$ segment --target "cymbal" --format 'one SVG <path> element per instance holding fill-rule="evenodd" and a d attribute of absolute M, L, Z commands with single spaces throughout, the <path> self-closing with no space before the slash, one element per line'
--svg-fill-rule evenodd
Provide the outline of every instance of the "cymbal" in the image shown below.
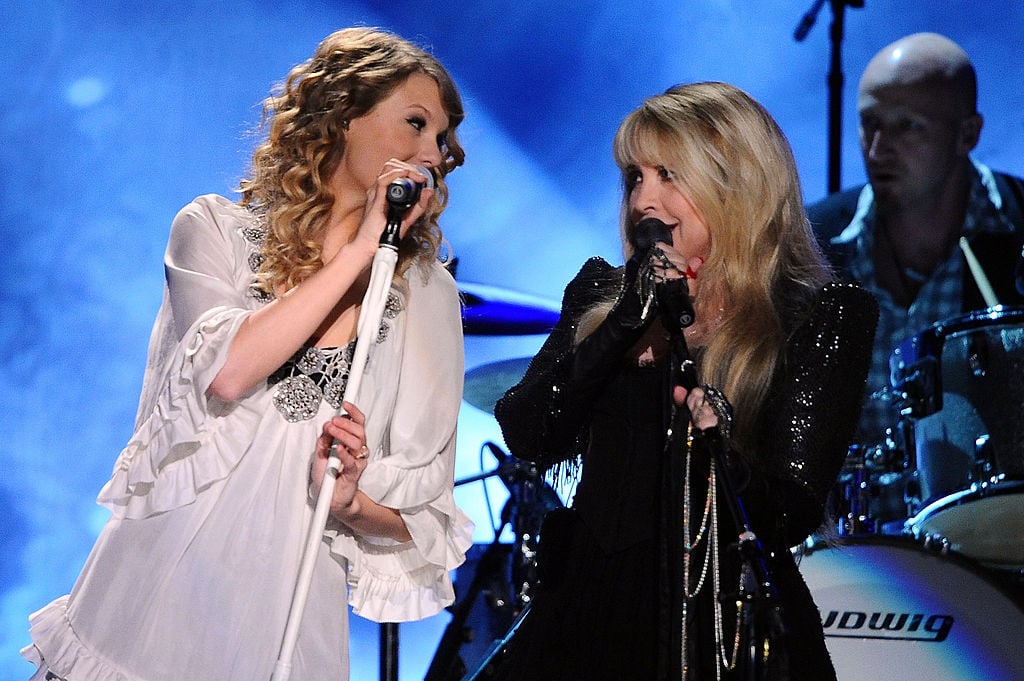
<path fill-rule="evenodd" d="M 508 389 L 519 383 L 533 358 L 529 357 L 523 357 L 497 361 L 479 366 L 466 373 L 463 400 L 475 407 L 493 414 L 495 405 Z"/>
<path fill-rule="evenodd" d="M 560 307 L 558 303 L 540 297 L 483 284 L 457 281 L 463 303 L 463 332 L 468 335 L 520 335 L 543 334 L 549 333 L 559 319 Z"/>

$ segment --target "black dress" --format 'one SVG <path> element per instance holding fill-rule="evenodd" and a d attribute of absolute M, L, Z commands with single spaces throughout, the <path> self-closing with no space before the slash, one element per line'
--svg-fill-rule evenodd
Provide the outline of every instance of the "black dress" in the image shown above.
<path fill-rule="evenodd" d="M 512 454 L 549 468 L 566 465 L 580 455 L 583 466 L 571 508 L 550 513 L 541 535 L 540 582 L 526 618 L 486 678 L 543 680 L 682 679 L 682 522 L 685 437 L 675 437 L 666 448 L 666 432 L 671 420 L 669 371 L 662 363 L 643 367 L 623 359 L 597 392 L 581 401 L 568 385 L 568 372 L 579 315 L 621 285 L 621 271 L 596 257 L 587 262 L 565 291 L 561 320 L 531 364 L 521 383 L 507 392 L 494 411 Z M 824 681 L 835 678 L 816 607 L 788 548 L 800 543 L 821 524 L 826 497 L 838 475 L 857 420 L 877 313 L 873 297 L 850 285 L 829 284 L 811 307 L 793 320 L 785 367 L 776 378 L 761 418 L 758 463 L 744 468 L 741 496 L 749 520 L 762 544 L 779 600 L 786 632 L 772 677 Z M 714 679 L 718 649 L 711 573 L 702 589 L 687 609 L 688 679 Z M 729 541 L 737 536 L 727 504 L 718 502 L 721 592 L 738 592 L 741 560 Z M 694 472 L 690 477 L 691 527 L 699 525 L 707 494 L 708 452 L 691 449 Z M 736 620 L 736 605 L 725 601 L 719 616 L 726 654 L 731 652 Z M 726 670 L 721 678 L 737 678 Z"/>

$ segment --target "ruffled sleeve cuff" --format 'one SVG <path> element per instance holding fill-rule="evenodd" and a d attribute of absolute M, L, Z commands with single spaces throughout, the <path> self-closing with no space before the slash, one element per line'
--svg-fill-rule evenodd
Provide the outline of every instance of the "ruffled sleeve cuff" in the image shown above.
<path fill-rule="evenodd" d="M 33 678 L 48 678 L 47 671 L 63 679 L 88 679 L 92 681 L 129 681 L 129 677 L 120 672 L 107 661 L 94 655 L 79 639 L 72 629 L 67 613 L 69 596 L 62 596 L 30 616 L 30 633 L 33 643 L 20 651 L 23 658 L 36 665 L 38 672 Z"/>
<path fill-rule="evenodd" d="M 365 540 L 350 533 L 327 530 L 331 553 L 349 562 L 349 602 L 356 614 L 377 622 L 398 622 L 419 620 L 436 614 L 455 601 L 450 572 L 463 562 L 467 551 L 472 544 L 473 522 L 453 504 L 440 503 L 446 510 L 442 512 L 434 505 L 402 514 L 413 540 L 408 542 L 384 544 Z M 426 554 L 440 554 L 442 563 L 426 559 Z"/>
<path fill-rule="evenodd" d="M 196 321 L 176 349 L 163 377 L 153 410 L 141 423 L 116 461 L 112 476 L 98 496 L 98 503 L 109 509 L 115 517 L 142 518 L 192 503 L 202 490 L 227 477 L 247 450 L 246 428 L 219 428 L 223 420 L 217 417 L 231 410 L 245 410 L 244 403 L 226 405 L 205 394 L 207 387 L 225 362 L 230 342 L 248 312 L 235 308 L 214 308 Z"/>

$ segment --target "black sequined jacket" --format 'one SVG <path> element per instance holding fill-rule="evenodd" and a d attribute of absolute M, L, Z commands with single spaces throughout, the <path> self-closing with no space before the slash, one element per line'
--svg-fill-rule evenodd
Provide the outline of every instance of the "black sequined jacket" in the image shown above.
<path fill-rule="evenodd" d="M 760 446 L 751 484 L 760 489 L 776 515 L 782 543 L 791 546 L 799 543 L 820 524 L 827 494 L 836 479 L 851 440 L 858 415 L 878 309 L 871 295 L 852 285 L 834 283 L 825 286 L 814 305 L 798 319 L 789 320 L 793 329 L 787 349 L 785 365 L 777 376 L 760 418 Z M 615 268 L 600 258 L 590 258 L 564 292 L 561 319 L 530 365 L 522 381 L 506 393 L 494 410 L 507 444 L 514 455 L 548 468 L 587 452 L 589 440 L 589 414 L 586 405 L 577 404 L 565 387 L 579 316 L 597 302 L 608 298 L 621 284 L 621 268 Z M 628 498 L 605 498 L 599 506 L 618 513 L 631 507 Z M 609 494 L 641 492 L 641 488 L 623 486 L 606 490 Z M 579 509 L 586 515 L 601 515 L 601 508 Z M 585 462 L 595 468 L 614 463 L 596 460 Z"/>
<path fill-rule="evenodd" d="M 640 372 L 651 388 L 641 392 L 665 397 L 640 403 L 608 393 L 611 385 L 623 386 L 622 377 L 638 373 L 624 359 L 604 384 L 588 382 L 589 395 L 581 396 L 570 381 L 575 335 L 582 313 L 615 295 L 622 283 L 622 271 L 595 257 L 587 262 L 565 290 L 561 318 L 520 382 L 497 403 L 495 413 L 511 453 L 547 469 L 582 458 L 582 470 L 572 507 L 608 555 L 654 540 L 665 564 L 677 565 L 679 549 L 674 520 L 682 506 L 678 446 L 665 450 L 666 434 L 671 415 L 668 367 Z M 840 472 L 858 418 L 877 317 L 877 306 L 872 296 L 854 285 L 834 283 L 826 285 L 807 309 L 790 311 L 787 351 L 758 419 L 757 451 L 745 462 L 740 493 L 745 512 L 765 551 L 767 564 L 787 600 L 788 626 L 795 634 L 788 657 L 802 657 L 812 678 L 825 679 L 834 674 L 828 661 L 816 608 L 787 549 L 800 543 L 822 523 L 827 497 Z M 671 595 L 657 616 L 667 629 L 675 629 L 679 611 L 678 576 L 669 571 L 662 574 Z M 738 575 L 738 563 L 722 569 Z M 677 652 L 661 652 L 663 657 L 678 659 Z"/>

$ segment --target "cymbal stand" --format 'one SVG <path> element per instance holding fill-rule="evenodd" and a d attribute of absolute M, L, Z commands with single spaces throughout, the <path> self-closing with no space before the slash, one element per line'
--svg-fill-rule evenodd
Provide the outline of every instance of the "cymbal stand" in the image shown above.
<path fill-rule="evenodd" d="M 858 8 L 864 7 L 864 0 L 830 0 L 833 16 L 830 32 L 831 55 L 830 60 L 830 68 L 827 79 L 829 93 L 828 110 L 828 177 L 827 190 L 830 194 L 838 191 L 841 187 L 841 136 L 843 76 L 841 58 L 841 46 L 844 35 L 845 7 Z M 816 0 L 811 8 L 803 17 L 794 34 L 794 39 L 799 42 L 807 36 L 816 19 L 817 14 L 826 0 Z"/>

